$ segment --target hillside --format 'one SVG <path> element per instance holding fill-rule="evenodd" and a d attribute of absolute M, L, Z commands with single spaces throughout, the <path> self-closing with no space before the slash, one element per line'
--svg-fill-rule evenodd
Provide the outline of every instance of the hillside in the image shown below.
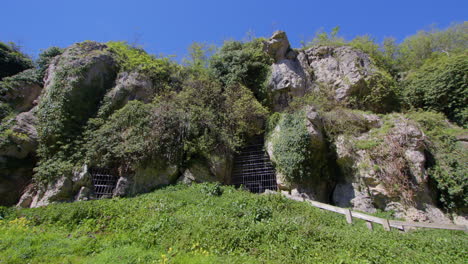
<path fill-rule="evenodd" d="M 0 263 L 7 263 L 463 263 L 466 259 L 468 240 L 465 233 L 457 231 L 420 230 L 404 234 L 398 231 L 385 232 L 379 227 L 370 232 L 362 221 L 349 226 L 342 216 L 311 207 L 304 203 L 288 200 L 279 195 L 257 195 L 227 187 L 220 187 L 216 184 L 199 184 L 189 186 L 177 185 L 132 198 L 118 198 L 93 201 L 50 205 L 46 207 L 30 209 L 1 208 L 0 233 Z"/>
<path fill-rule="evenodd" d="M 128 201 L 138 204 L 141 198 L 122 200 L 180 183 L 190 184 L 211 182 L 238 187 L 243 186 L 252 192 L 277 191 L 331 205 L 368 213 L 384 212 L 389 216 L 409 221 L 468 226 L 468 21 L 440 29 L 419 32 L 398 43 L 388 38 L 380 44 L 368 35 L 346 39 L 340 36 L 338 27 L 329 32 L 319 32 L 301 47 L 292 47 L 285 31 L 276 31 L 269 37 L 253 37 L 246 41 L 228 40 L 219 47 L 194 42 L 188 49 L 189 56 L 180 62 L 170 57 L 149 54 L 141 47 L 118 41 L 83 41 L 63 48 L 50 47 L 42 52 L 36 60 L 30 60 L 15 43 L 0 44 L 0 206 L 30 208 L 42 207 L 57 203 L 90 202 L 51 208 L 70 208 L 55 216 L 65 226 L 77 224 L 73 219 L 60 219 L 74 213 L 77 208 Z M 20 212 L 39 212 L 27 220 L 33 222 L 47 216 L 49 208 Z M 238 238 L 238 243 L 251 243 L 253 238 Z M 108 209 L 102 208 L 92 213 L 105 215 Z M 123 205 L 115 209 L 125 211 L 133 205 Z M 72 228 L 91 228 L 87 223 Z M 103 198 L 116 198 L 111 201 L 93 201 Z M 209 235 L 202 240 L 215 239 Z"/>

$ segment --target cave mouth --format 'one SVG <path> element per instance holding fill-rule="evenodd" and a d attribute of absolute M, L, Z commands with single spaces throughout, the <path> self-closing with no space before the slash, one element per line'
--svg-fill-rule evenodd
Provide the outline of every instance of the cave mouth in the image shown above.
<path fill-rule="evenodd" d="M 116 169 L 104 168 L 90 168 L 90 174 L 91 174 L 94 191 L 94 193 L 97 199 L 108 198 L 112 197 L 118 180 L 117 173 Z"/>
<path fill-rule="evenodd" d="M 265 149 L 264 144 L 264 135 L 260 135 L 251 138 L 244 147 L 242 147 L 234 157 L 232 173 L 232 184 L 237 187 L 243 186 L 245 188 L 254 193 L 262 193 L 268 190 L 276 191 L 277 187 L 275 170 Z"/>

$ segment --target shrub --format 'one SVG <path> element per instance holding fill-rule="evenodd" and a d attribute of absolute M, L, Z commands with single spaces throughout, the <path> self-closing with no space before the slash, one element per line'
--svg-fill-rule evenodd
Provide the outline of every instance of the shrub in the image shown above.
<path fill-rule="evenodd" d="M 254 94 L 261 102 L 265 102 L 267 95 L 267 91 L 266 80 L 268 76 L 270 67 L 272 60 L 263 50 L 263 39 L 256 39 L 250 42 L 244 43 L 236 41 L 226 41 L 219 51 L 214 54 L 210 61 L 210 67 L 216 79 L 220 80 L 224 86 L 227 86 L 239 83 L 252 90 Z"/>
<path fill-rule="evenodd" d="M 33 64 L 31 59 L 26 56 L 25 54 L 21 53 L 19 47 L 12 43 L 6 44 L 0 41 L 0 81 L 5 77 L 14 75 L 27 69 L 33 68 Z"/>
<path fill-rule="evenodd" d="M 366 82 L 367 89 L 360 94 L 353 93 L 349 99 L 349 107 L 355 108 L 363 110 L 369 110 L 378 113 L 385 113 L 401 109 L 400 108 L 400 99 L 399 92 L 397 89 L 397 85 L 393 78 L 386 72 L 382 70 L 377 70 Z"/>
<path fill-rule="evenodd" d="M 426 60 L 435 58 L 441 55 L 453 55 L 458 53 L 462 53 L 466 51 L 466 42 L 468 34 L 468 22 L 461 23 L 452 25 L 445 30 L 441 30 L 433 27 L 428 30 L 422 30 L 404 40 L 399 46 L 397 62 L 398 62 L 398 68 L 402 71 L 407 71 L 417 69 L 427 62 Z"/>
<path fill-rule="evenodd" d="M 132 47 L 125 42 L 108 42 L 107 44 L 110 50 L 115 53 L 118 62 L 120 67 L 120 71 L 124 71 L 128 72 L 135 71 L 145 74 L 155 81 L 165 84 L 171 82 L 171 77 L 173 73 L 178 71 L 180 66 L 172 62 L 166 57 L 157 57 L 148 53 L 141 48 Z"/>
<path fill-rule="evenodd" d="M 280 118 L 277 114 L 272 116 L 268 125 L 269 129 L 268 138 L 272 145 L 275 168 L 286 177 L 287 180 L 292 183 L 309 182 L 312 180 L 322 177 L 323 168 L 327 168 L 326 151 L 321 144 L 313 145 L 311 138 L 306 126 L 306 117 L 304 111 L 298 111 L 293 113 L 282 113 Z M 273 123 L 281 129 L 274 131 Z"/>
<path fill-rule="evenodd" d="M 468 119 L 468 81 L 468 54 L 460 54 L 462 55 L 444 56 L 434 60 L 428 61 L 419 69 L 415 71 L 408 76 L 403 89 L 404 98 L 409 106 L 426 110 L 442 112 L 451 120 L 462 126 L 466 126 Z"/>
<path fill-rule="evenodd" d="M 38 73 L 40 77 L 40 81 L 42 82 L 42 81 L 45 76 L 45 74 L 53 58 L 63 53 L 64 49 L 55 46 L 47 48 L 40 53 L 38 58 L 35 63 L 38 69 Z"/>

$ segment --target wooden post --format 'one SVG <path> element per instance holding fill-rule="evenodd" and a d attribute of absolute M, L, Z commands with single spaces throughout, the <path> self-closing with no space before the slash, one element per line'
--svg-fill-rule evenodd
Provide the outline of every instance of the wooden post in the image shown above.
<path fill-rule="evenodd" d="M 366 221 L 366 225 L 369 230 L 373 230 L 373 225 L 371 221 Z"/>
<path fill-rule="evenodd" d="M 352 224 L 352 220 L 353 222 L 352 218 L 351 211 L 350 209 L 347 209 L 344 211 L 345 213 L 346 220 L 348 224 Z"/>
<path fill-rule="evenodd" d="M 389 231 L 390 231 L 390 225 L 388 219 L 381 219 L 383 220 L 382 223 L 384 230 Z"/>

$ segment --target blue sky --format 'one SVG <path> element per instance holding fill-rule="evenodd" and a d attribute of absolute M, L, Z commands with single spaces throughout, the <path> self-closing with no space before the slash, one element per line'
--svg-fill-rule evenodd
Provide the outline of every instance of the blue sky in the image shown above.
<path fill-rule="evenodd" d="M 323 28 L 328 31 L 335 26 L 340 26 L 342 33 L 347 39 L 357 35 L 370 34 L 379 40 L 391 35 L 399 41 L 412 34 L 433 24 L 443 28 L 449 26 L 451 22 L 462 22 L 468 18 L 468 0 L 425 1 L 399 0 L 388 1 L 370 0 L 355 1 L 327 0 L 315 1 L 239 0 L 235 1 L 207 0 L 190 1 L 170 0 L 165 1 L 135 0 L 131 1 L 113 0 L 2 0 L 0 7 L 0 41 L 14 41 L 23 46 L 23 51 L 35 57 L 41 50 L 53 45 L 65 47 L 73 43 L 88 40 L 104 41 L 115 40 L 123 40 L 142 45 L 148 52 L 156 54 L 175 55 L 180 59 L 185 56 L 187 48 L 193 41 L 219 45 L 226 39 L 245 39 L 248 31 L 257 36 L 270 36 L 273 31 L 279 29 L 286 31 L 293 47 L 300 47 L 300 41 L 310 39 L 318 29 Z"/>

